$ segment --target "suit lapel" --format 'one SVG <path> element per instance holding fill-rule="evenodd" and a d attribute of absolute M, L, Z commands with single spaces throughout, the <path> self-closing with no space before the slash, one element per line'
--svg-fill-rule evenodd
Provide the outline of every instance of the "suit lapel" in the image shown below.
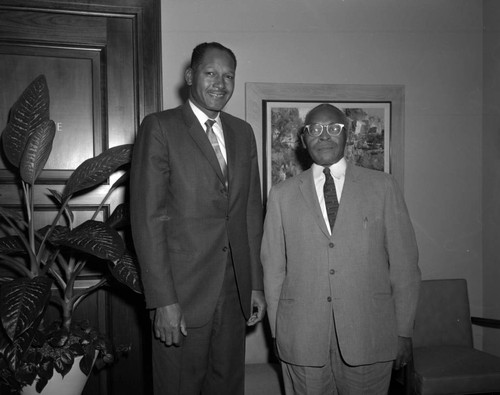
<path fill-rule="evenodd" d="M 218 177 L 223 184 L 224 182 L 224 178 L 220 166 L 218 162 L 217 157 L 207 136 L 205 131 L 194 114 L 188 102 L 186 102 L 183 106 L 184 117 L 187 127 L 188 132 L 199 148 L 207 159 L 211 166 L 217 174 Z"/>
<path fill-rule="evenodd" d="M 223 113 L 221 111 L 220 115 L 221 119 L 226 151 L 227 163 L 228 183 L 230 187 L 237 178 L 234 173 L 237 168 L 235 165 L 237 156 L 236 148 L 237 146 L 235 139 L 236 139 L 236 134 L 227 120 Z"/>
<path fill-rule="evenodd" d="M 326 237 L 330 238 L 330 234 L 328 230 L 320 207 L 315 185 L 313 175 L 312 169 L 311 168 L 294 177 L 298 177 L 299 187 L 308 207 L 322 231 Z"/>

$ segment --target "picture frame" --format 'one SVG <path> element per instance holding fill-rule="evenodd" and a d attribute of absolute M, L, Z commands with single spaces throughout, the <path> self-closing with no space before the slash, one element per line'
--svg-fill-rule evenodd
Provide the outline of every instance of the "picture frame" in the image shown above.
<path fill-rule="evenodd" d="M 396 179 L 402 190 L 404 185 L 404 85 L 315 84 L 295 83 L 265 83 L 247 82 L 245 86 L 246 112 L 246 119 L 252 127 L 255 134 L 262 178 L 262 188 L 265 201 L 272 185 L 305 170 L 310 164 L 310 159 L 301 144 L 298 134 L 303 125 L 304 117 L 308 111 L 321 103 L 330 103 L 344 110 L 350 121 L 348 127 L 348 143 L 346 149 L 346 158 L 359 165 L 391 173 Z"/>

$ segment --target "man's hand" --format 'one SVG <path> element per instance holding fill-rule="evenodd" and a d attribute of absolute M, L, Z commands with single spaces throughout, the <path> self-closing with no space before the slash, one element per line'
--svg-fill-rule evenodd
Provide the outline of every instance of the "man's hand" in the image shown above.
<path fill-rule="evenodd" d="M 407 365 L 407 363 L 411 360 L 412 356 L 412 339 L 407 337 L 403 337 L 399 336 L 398 339 L 398 350 L 396 359 L 394 362 L 394 369 L 398 370 L 403 367 Z"/>
<path fill-rule="evenodd" d="M 263 291 L 253 290 L 251 296 L 251 308 L 252 314 L 247 323 L 248 326 L 253 326 L 262 320 L 265 314 L 266 310 L 266 304 L 264 295 Z"/>
<path fill-rule="evenodd" d="M 160 339 L 167 346 L 175 345 L 178 346 L 181 344 L 181 338 L 180 334 L 187 336 L 186 324 L 184 318 L 180 305 L 178 303 L 156 308 L 153 326 L 156 338 Z"/>

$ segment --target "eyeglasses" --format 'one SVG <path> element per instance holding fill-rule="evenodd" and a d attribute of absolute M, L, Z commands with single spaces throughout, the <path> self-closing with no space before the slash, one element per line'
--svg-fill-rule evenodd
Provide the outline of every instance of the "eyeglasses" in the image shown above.
<path fill-rule="evenodd" d="M 344 124 L 336 123 L 324 124 L 315 123 L 309 124 L 304 126 L 305 131 L 312 137 L 318 137 L 323 133 L 324 127 L 328 134 L 333 137 L 339 136 L 342 131 Z"/>

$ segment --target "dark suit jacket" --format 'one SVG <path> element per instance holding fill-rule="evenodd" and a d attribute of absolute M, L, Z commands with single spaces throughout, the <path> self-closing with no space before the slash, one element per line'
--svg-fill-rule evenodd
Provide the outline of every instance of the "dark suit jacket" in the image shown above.
<path fill-rule="evenodd" d="M 250 316 L 251 290 L 263 290 L 262 271 L 259 254 L 262 231 L 262 204 L 256 145 L 253 132 L 249 124 L 226 113 L 220 113 L 227 152 L 229 188 L 225 187 L 215 153 L 204 131 L 189 105 L 186 103 L 180 107 L 149 115 L 143 121 L 134 148 L 131 175 L 131 215 L 134 243 L 139 260 L 147 305 L 150 309 L 179 302 L 189 328 L 203 326 L 212 315 L 222 285 L 228 254 L 232 253 L 241 303 L 246 318 Z"/>
<path fill-rule="evenodd" d="M 262 261 L 264 268 L 265 293 L 272 333 L 276 336 L 280 357 L 288 363 L 309 366 L 323 366 L 329 357 L 329 343 L 331 334 L 332 308 L 340 350 L 345 362 L 353 366 L 393 360 L 396 356 L 398 342 L 397 336 L 411 337 L 419 291 L 420 277 L 417 246 L 414 232 L 403 197 L 393 177 L 381 172 L 348 165 L 337 218 L 331 236 L 328 231 L 320 209 L 311 169 L 273 187 L 268 200 L 262 247 Z"/>

